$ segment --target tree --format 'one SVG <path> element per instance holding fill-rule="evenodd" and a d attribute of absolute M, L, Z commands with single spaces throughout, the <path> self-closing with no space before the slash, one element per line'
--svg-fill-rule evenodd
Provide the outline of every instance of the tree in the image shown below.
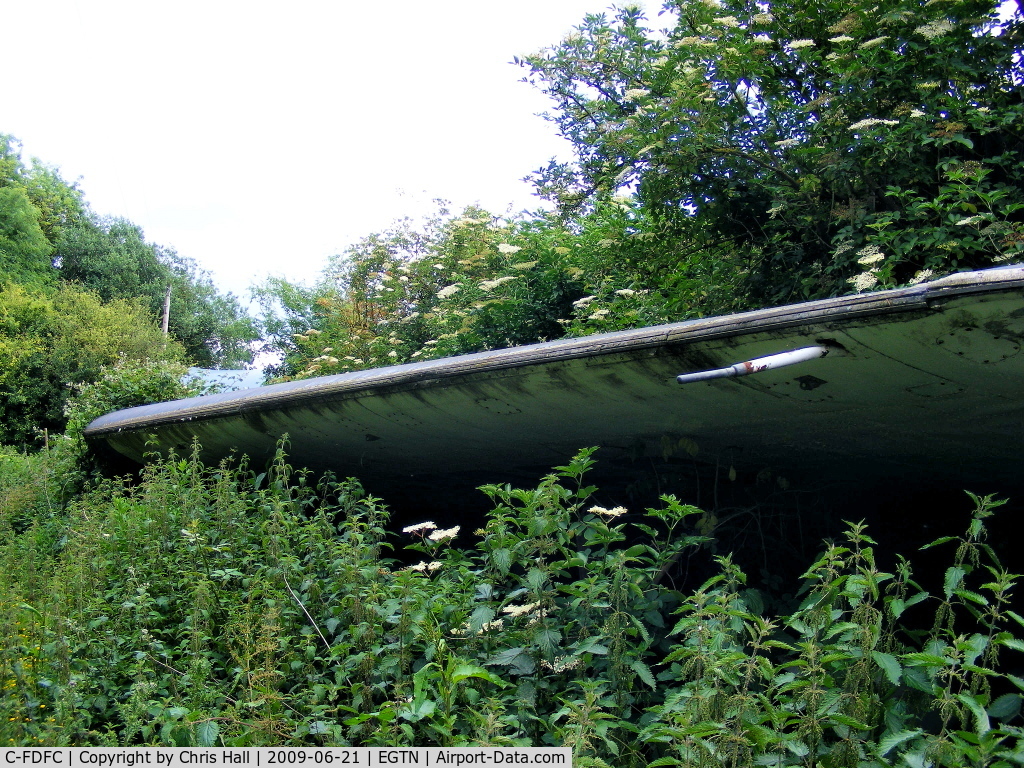
<path fill-rule="evenodd" d="M 134 361 L 156 360 L 180 361 L 184 353 L 179 344 L 164 338 L 145 307 L 137 300 L 118 300 L 102 303 L 94 294 L 68 287 L 42 288 L 0 282 L 0 413 L 0 444 L 35 445 L 44 429 L 55 434 L 65 427 L 65 403 L 75 386 L 94 381 L 103 368 L 121 360 Z"/>
<path fill-rule="evenodd" d="M 77 221 L 62 230 L 54 258 L 62 279 L 95 292 L 104 302 L 141 298 L 155 321 L 162 317 L 167 288 L 171 286 L 170 334 L 184 346 L 188 359 L 194 364 L 206 367 L 231 367 L 252 361 L 251 344 L 260 336 L 256 324 L 232 294 L 221 294 L 208 276 L 192 260 L 182 257 L 172 249 L 147 242 L 141 227 L 121 218 L 102 219 L 92 216 Z"/>
<path fill-rule="evenodd" d="M 561 253 L 572 251 L 564 245 L 571 235 L 555 223 L 525 218 L 502 221 L 475 207 L 453 217 L 443 208 L 419 228 L 405 220 L 387 232 L 369 235 L 330 261 L 317 285 L 310 289 L 278 279 L 265 284 L 259 294 L 265 310 L 272 348 L 284 355 L 283 365 L 272 373 L 292 379 L 513 346 L 561 336 L 573 312 L 572 301 L 583 295 L 582 283 L 568 271 Z"/>
<path fill-rule="evenodd" d="M 30 190 L 40 194 L 43 186 L 31 183 L 36 179 L 28 174 L 21 160 L 19 144 L 11 137 L 0 133 L 0 276 L 31 282 L 45 281 L 51 277 L 49 258 L 53 248 L 42 227 L 46 221 L 41 211 L 34 203 L 33 198 L 43 198 L 42 194 L 30 195 Z"/>
<path fill-rule="evenodd" d="M 183 257 L 169 249 L 160 249 L 162 263 L 169 269 L 171 290 L 170 321 L 169 326 L 170 334 L 184 346 L 188 359 L 195 365 L 214 368 L 232 368 L 253 362 L 253 344 L 262 337 L 256 322 L 247 312 L 232 293 L 220 293 L 207 272 L 200 269 L 194 260 Z M 162 290 L 157 300 L 162 310 L 165 294 Z"/>
<path fill-rule="evenodd" d="M 38 212 L 32 204 L 23 188 L 16 186 L 0 186 L 0 274 L 23 282 L 39 282 L 47 280 L 51 275 L 49 256 L 53 249 L 40 228 Z"/>
<path fill-rule="evenodd" d="M 1021 20 L 999 21 L 994 0 L 951 3 L 904 0 L 882 4 L 828 0 L 767 2 L 671 0 L 665 5 L 669 28 L 654 32 L 634 6 L 617 10 L 612 18 L 593 14 L 562 43 L 521 60 L 531 81 L 554 100 L 550 118 L 576 149 L 575 163 L 551 163 L 534 176 L 541 192 L 578 217 L 617 192 L 635 192 L 659 235 L 680 246 L 659 256 L 652 268 L 685 274 L 702 259 L 725 261 L 743 276 L 742 298 L 749 305 L 776 303 L 912 282 L 950 271 L 983 267 L 1009 259 L 1024 250 L 1024 112 L 1019 87 Z"/>
<path fill-rule="evenodd" d="M 66 282 L 76 284 L 95 293 L 105 302 L 142 296 L 154 317 L 162 310 L 164 293 L 171 278 L 170 268 L 161 260 L 161 249 L 145 241 L 141 228 L 124 219 L 117 218 L 105 219 L 90 217 L 62 230 L 57 244 L 55 262 L 61 278 Z"/>
<path fill-rule="evenodd" d="M 163 246 L 147 242 L 141 227 L 123 218 L 100 218 L 90 211 L 79 188 L 63 180 L 57 170 L 34 159 L 27 167 L 21 158 L 20 146 L 14 138 L 0 134 L 0 277 L 18 283 L 42 284 L 63 281 L 95 293 L 104 303 L 141 299 L 154 319 L 160 319 L 168 286 L 172 287 L 170 334 L 183 344 L 191 363 L 211 367 L 230 367 L 252 362 L 252 343 L 260 337 L 257 325 L 232 294 L 221 294 L 204 271 L 192 261 Z"/>

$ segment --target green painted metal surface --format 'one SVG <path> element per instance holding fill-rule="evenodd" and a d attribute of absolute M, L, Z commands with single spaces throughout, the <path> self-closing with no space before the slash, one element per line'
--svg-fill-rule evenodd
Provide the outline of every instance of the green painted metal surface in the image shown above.
<path fill-rule="evenodd" d="M 565 461 L 582 446 L 600 445 L 602 461 L 625 467 L 639 456 L 697 452 L 698 458 L 754 467 L 761 465 L 826 476 L 856 464 L 865 471 L 921 480 L 938 471 L 958 482 L 1018 480 L 1024 424 L 1024 267 L 1008 267 L 951 276 L 918 286 L 686 322 L 294 382 L 129 409 L 108 414 L 90 424 L 85 434 L 138 461 L 152 448 L 187 450 L 196 438 L 211 461 L 236 452 L 261 460 L 271 455 L 280 436 L 289 435 L 291 463 L 367 478 L 530 476 Z M 827 346 L 827 356 L 748 376 L 678 384 L 677 374 L 725 366 L 810 345 Z"/>

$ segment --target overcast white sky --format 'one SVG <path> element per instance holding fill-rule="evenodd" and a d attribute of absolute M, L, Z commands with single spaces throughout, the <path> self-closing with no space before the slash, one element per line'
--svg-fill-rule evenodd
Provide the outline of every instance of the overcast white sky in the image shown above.
<path fill-rule="evenodd" d="M 522 177 L 557 154 L 569 157 L 553 126 L 535 115 L 548 107 L 545 97 L 518 79 L 525 73 L 510 64 L 512 58 L 557 42 L 589 13 L 605 11 L 613 0 L 411 0 L 272 3 L 230 0 L 35 0 L 5 4 L 3 56 L 6 72 L 0 130 L 22 140 L 25 154 L 59 167 L 65 179 L 77 179 L 96 213 L 126 217 L 143 227 L 147 238 L 197 260 L 223 289 L 245 296 L 251 283 L 270 273 L 311 282 L 330 254 L 402 216 L 426 213 L 434 197 L 449 199 L 458 207 L 477 202 L 496 213 L 539 206 Z M 657 0 L 642 5 L 657 12 Z"/>

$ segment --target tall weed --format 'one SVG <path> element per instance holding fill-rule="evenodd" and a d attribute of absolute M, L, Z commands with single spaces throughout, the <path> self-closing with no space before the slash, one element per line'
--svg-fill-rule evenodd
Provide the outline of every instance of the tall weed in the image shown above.
<path fill-rule="evenodd" d="M 1024 761 L 1019 714 L 1024 681 L 1007 672 L 1005 655 L 1020 652 L 1020 618 L 1008 603 L 1017 575 L 1006 572 L 985 540 L 985 522 L 1000 502 L 976 497 L 967 533 L 933 542 L 950 550 L 950 565 L 934 595 L 920 587 L 906 558 L 884 571 L 876 561 L 876 546 L 862 524 L 849 524 L 843 543 L 830 544 L 805 572 L 799 606 L 768 616 L 763 596 L 729 557 L 710 558 L 699 524 L 703 512 L 669 497 L 645 512 L 598 506 L 585 479 L 593 451 L 584 451 L 529 489 L 485 485 L 494 508 L 476 532 L 427 521 L 389 535 L 387 509 L 352 480 L 318 479 L 288 466 L 283 450 L 265 474 L 241 465 L 202 466 L 195 455 L 154 460 L 137 483 L 107 481 L 53 511 L 10 494 L 1 519 L 0 617 L 6 641 L 0 655 L 0 740 L 10 744 L 341 745 L 570 745 L 578 766 L 848 766 L 1013 765 Z M 715 574 L 697 587 L 676 586 L 680 561 L 706 556 Z M 423 558 L 412 566 L 388 557 L 395 544 Z"/>

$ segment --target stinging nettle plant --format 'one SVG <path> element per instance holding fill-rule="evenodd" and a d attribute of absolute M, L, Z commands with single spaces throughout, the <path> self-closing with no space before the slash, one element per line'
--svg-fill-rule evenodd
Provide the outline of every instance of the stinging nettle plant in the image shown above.
<path fill-rule="evenodd" d="M 0 736 L 6 743 L 224 745 L 570 745 L 577 765 L 844 766 L 1012 765 L 1021 763 L 1020 678 L 1009 673 L 1006 655 L 1022 651 L 1021 619 L 1009 603 L 1015 580 L 985 541 L 986 521 L 1001 502 L 979 496 L 966 535 L 939 539 L 931 546 L 950 549 L 951 564 L 934 594 L 921 588 L 906 558 L 887 571 L 876 563 L 876 546 L 862 524 L 849 524 L 842 543 L 830 544 L 805 572 L 799 605 L 771 616 L 736 561 L 709 557 L 698 524 L 703 512 L 668 496 L 646 513 L 598 503 L 599 491 L 585 482 L 594 451 L 587 449 L 531 487 L 483 486 L 494 508 L 475 533 L 427 522 L 390 535 L 385 508 L 353 482 L 319 479 L 288 467 L 283 451 L 265 474 L 240 466 L 203 467 L 194 455 L 155 460 L 137 485 L 110 482 L 76 499 L 65 510 L 11 530 L 4 507 L 0 611 L 6 638 L 0 659 Z M 704 558 L 713 576 L 693 587 L 672 572 L 685 557 Z M 409 567 L 386 557 L 395 539 L 423 559 Z"/>

